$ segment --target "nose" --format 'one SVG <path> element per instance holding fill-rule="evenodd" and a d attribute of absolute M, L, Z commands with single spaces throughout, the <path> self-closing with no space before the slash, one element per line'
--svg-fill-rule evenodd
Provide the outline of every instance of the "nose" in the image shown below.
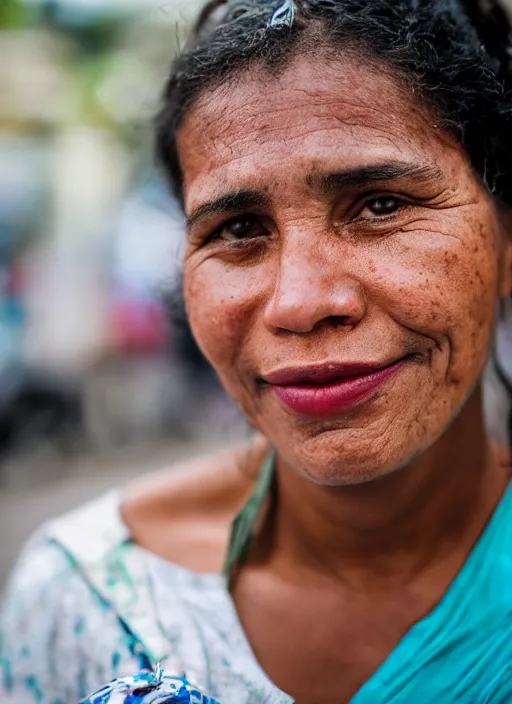
<path fill-rule="evenodd" d="M 350 328 L 356 327 L 364 317 L 367 309 L 367 301 L 365 289 L 354 273 L 349 271 L 340 252 L 333 253 L 331 247 L 326 251 L 320 246 L 291 251 L 290 247 L 283 248 L 280 255 L 275 285 L 264 310 L 264 321 L 267 328 L 273 331 L 286 331 L 296 333 L 308 333 L 323 325 L 335 325 Z"/>

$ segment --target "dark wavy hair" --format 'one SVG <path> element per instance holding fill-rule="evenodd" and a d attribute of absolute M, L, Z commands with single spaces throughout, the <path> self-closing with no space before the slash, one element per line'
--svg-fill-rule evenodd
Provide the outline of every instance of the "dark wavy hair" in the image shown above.
<path fill-rule="evenodd" d="M 177 197 L 183 200 L 183 181 L 177 145 L 177 132 L 186 114 L 202 94 L 219 86 L 237 74 L 255 65 L 277 76 L 298 53 L 312 55 L 321 51 L 336 55 L 355 55 L 387 67 L 433 112 L 437 121 L 454 134 L 468 155 L 475 171 L 501 207 L 512 207 L 512 67 L 510 51 L 511 26 L 509 17 L 495 0 L 210 0 L 201 13 L 187 45 L 174 62 L 164 90 L 161 108 L 156 121 L 156 147 L 157 157 Z M 496 357 L 494 361 L 499 376 L 512 396 L 512 388 Z M 509 422 L 509 433 L 512 440 L 512 413 Z"/>

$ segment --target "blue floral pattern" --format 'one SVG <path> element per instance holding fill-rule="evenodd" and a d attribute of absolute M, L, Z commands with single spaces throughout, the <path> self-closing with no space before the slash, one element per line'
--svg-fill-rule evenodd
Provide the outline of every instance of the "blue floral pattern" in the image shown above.
<path fill-rule="evenodd" d="M 110 683 L 99 691 L 83 700 L 79 704 L 114 704 L 114 700 L 121 701 L 125 704 L 219 704 L 215 700 L 203 694 L 185 678 L 171 677 L 166 675 L 158 665 L 155 671 L 142 672 L 130 677 L 119 678 Z"/>

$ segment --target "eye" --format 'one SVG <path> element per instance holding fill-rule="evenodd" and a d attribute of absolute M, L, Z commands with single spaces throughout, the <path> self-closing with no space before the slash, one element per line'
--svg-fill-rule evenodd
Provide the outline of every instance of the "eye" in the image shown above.
<path fill-rule="evenodd" d="M 238 242 L 243 240 L 252 239 L 267 234 L 267 231 L 257 216 L 253 215 L 244 215 L 232 219 L 223 224 L 213 235 L 211 239 L 221 239 L 230 242 Z"/>
<path fill-rule="evenodd" d="M 396 197 L 392 196 L 379 196 L 366 201 L 365 205 L 360 214 L 364 217 L 368 217 L 365 213 L 369 213 L 369 217 L 375 217 L 390 215 L 394 213 L 406 204 L 403 201 Z"/>

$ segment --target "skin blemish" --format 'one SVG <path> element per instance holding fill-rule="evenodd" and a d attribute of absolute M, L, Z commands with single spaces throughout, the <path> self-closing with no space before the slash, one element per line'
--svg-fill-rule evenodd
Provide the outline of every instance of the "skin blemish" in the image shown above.
<path fill-rule="evenodd" d="M 239 75 L 228 89 L 213 90 L 190 110 L 180 129 L 178 140 L 190 234 L 185 261 L 185 296 L 192 328 L 199 345 L 255 428 L 260 428 L 287 463 L 321 484 L 361 482 L 389 473 L 430 446 L 465 404 L 479 378 L 490 349 L 499 272 L 504 240 L 497 212 L 463 151 L 449 133 L 432 127 L 434 119 L 386 70 L 379 71 L 353 57 L 316 65 L 315 57 L 296 57 L 277 80 L 256 70 Z M 403 359 L 400 371 L 372 402 L 332 419 L 311 418 L 290 412 L 276 398 L 270 386 L 257 382 L 275 370 L 331 363 L 387 365 Z"/>

